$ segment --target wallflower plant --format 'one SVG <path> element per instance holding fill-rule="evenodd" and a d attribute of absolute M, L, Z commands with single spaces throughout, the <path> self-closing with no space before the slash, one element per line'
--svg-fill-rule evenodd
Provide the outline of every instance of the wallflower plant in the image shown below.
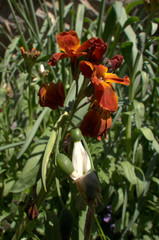
<path fill-rule="evenodd" d="M 123 56 L 116 55 L 110 60 L 106 58 L 105 54 L 107 50 L 107 44 L 100 38 L 91 38 L 81 44 L 76 32 L 71 30 L 67 32 L 62 32 L 57 35 L 57 42 L 62 52 L 54 53 L 50 58 L 48 64 L 56 68 L 56 63 L 65 58 L 70 58 L 72 75 L 76 85 L 76 92 L 72 107 L 68 110 L 65 106 L 65 92 L 66 88 L 62 81 L 47 81 L 47 75 L 43 78 L 43 82 L 38 92 L 40 107 L 47 107 L 54 111 L 58 110 L 59 118 L 54 126 L 44 153 L 42 165 L 42 181 L 45 190 L 41 190 L 42 198 L 37 199 L 36 206 L 34 201 L 29 202 L 29 206 L 31 206 L 27 212 L 29 219 L 38 218 L 38 208 L 45 195 L 43 191 L 49 189 L 54 178 L 56 183 L 61 204 L 63 209 L 66 209 L 65 205 L 62 198 L 58 181 L 53 173 L 54 171 L 51 166 L 46 176 L 49 159 L 56 142 L 55 154 L 54 152 L 55 162 L 55 167 L 57 168 L 56 162 L 66 174 L 72 179 L 81 195 L 88 208 L 84 230 L 85 239 L 90 239 L 91 229 L 93 222 L 95 208 L 101 201 L 101 193 L 100 184 L 89 155 L 87 151 L 88 150 L 87 142 L 83 136 L 97 139 L 102 142 L 102 137 L 107 138 L 107 132 L 110 128 L 112 124 L 112 120 L 111 113 L 118 110 L 118 98 L 113 87 L 113 83 L 119 83 L 125 85 L 129 85 L 130 81 L 128 76 L 121 78 L 117 76 L 114 72 L 121 64 L 123 60 Z M 75 126 L 72 120 L 77 110 L 89 103 L 91 105 L 82 120 Z M 31 52 L 20 49 L 25 60 L 33 56 L 33 60 L 38 57 L 39 53 L 35 48 Z M 67 156 L 68 152 L 70 156 L 70 141 L 68 137 L 69 133 L 73 142 L 72 159 Z M 80 89 L 77 88 L 80 74 L 84 75 L 83 82 Z M 87 98 L 86 102 L 80 106 L 82 100 Z M 91 89 L 90 93 L 87 95 L 88 89 Z M 85 148 L 87 145 L 87 150 Z"/>

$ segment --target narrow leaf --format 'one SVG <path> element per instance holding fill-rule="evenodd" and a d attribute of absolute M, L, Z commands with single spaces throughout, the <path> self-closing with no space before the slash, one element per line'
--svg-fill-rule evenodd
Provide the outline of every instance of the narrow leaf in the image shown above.
<path fill-rule="evenodd" d="M 45 191 L 47 191 L 46 186 L 46 176 L 47 168 L 51 152 L 52 152 L 56 139 L 57 135 L 57 128 L 59 124 L 63 119 L 64 116 L 68 115 L 68 112 L 65 111 L 59 118 L 55 125 L 54 124 L 54 128 L 51 134 L 45 150 L 44 155 L 42 162 L 42 181 L 44 188 Z"/>
<path fill-rule="evenodd" d="M 76 20 L 75 30 L 79 37 L 81 39 L 83 27 L 84 15 L 85 10 L 85 6 L 83 4 L 79 4 L 78 6 Z"/>
<path fill-rule="evenodd" d="M 115 196 L 115 197 L 112 203 L 112 208 L 113 212 L 115 212 L 120 208 L 123 203 L 123 201 L 124 197 L 122 188 L 119 188 L 116 193 Z"/>
<path fill-rule="evenodd" d="M 38 165 L 26 174 L 22 175 L 17 181 L 13 187 L 11 191 L 11 192 L 15 193 L 19 193 L 24 191 L 35 184 L 37 177 L 38 172 L 40 168 L 40 165 Z"/>
<path fill-rule="evenodd" d="M 17 158 L 18 159 L 22 156 L 24 152 L 25 152 L 32 141 L 37 131 L 39 126 L 45 115 L 49 109 L 47 108 L 45 109 L 44 109 L 42 113 L 41 113 L 39 117 L 36 121 L 27 138 L 25 142 L 22 147 L 21 151 L 18 153 Z"/>

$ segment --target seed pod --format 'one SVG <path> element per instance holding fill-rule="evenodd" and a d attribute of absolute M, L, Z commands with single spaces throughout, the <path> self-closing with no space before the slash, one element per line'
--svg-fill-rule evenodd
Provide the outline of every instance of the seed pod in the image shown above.
<path fill-rule="evenodd" d="M 82 134 L 80 129 L 78 128 L 71 130 L 71 137 L 73 141 L 73 142 L 77 142 L 81 141 L 82 137 Z"/>
<path fill-rule="evenodd" d="M 73 216 L 71 212 L 66 208 L 62 208 L 59 219 L 60 228 L 60 232 L 61 234 L 62 240 L 66 240 L 69 239 L 72 231 L 73 225 Z"/>
<path fill-rule="evenodd" d="M 69 175 L 74 171 L 74 168 L 71 161 L 65 154 L 60 153 L 58 154 L 56 159 L 59 165 L 64 172 Z"/>

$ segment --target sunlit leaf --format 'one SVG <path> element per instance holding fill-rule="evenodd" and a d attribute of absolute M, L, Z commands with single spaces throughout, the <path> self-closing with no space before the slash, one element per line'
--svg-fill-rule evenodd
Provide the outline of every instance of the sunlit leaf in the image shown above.
<path fill-rule="evenodd" d="M 120 166 L 121 165 L 123 169 L 123 173 L 124 175 L 131 184 L 136 184 L 137 182 L 137 181 L 135 173 L 135 169 L 133 165 L 127 161 L 122 161 L 124 162 L 120 162 Z"/>
<path fill-rule="evenodd" d="M 148 141 L 154 141 L 155 140 L 154 137 L 153 133 L 150 128 L 146 127 L 142 127 L 141 129 L 140 127 L 140 130 L 144 136 Z"/>
<path fill-rule="evenodd" d="M 135 168 L 136 179 L 137 181 L 136 185 L 136 189 L 137 197 L 140 197 L 143 192 L 145 188 L 145 177 L 143 171 L 139 168 Z"/>
<path fill-rule="evenodd" d="M 144 104 L 141 102 L 139 102 L 135 100 L 133 101 L 135 112 L 135 119 L 136 125 L 138 129 L 142 126 L 142 123 L 144 119 L 145 109 Z"/>
<path fill-rule="evenodd" d="M 37 179 L 37 175 L 39 171 L 40 167 L 39 163 L 38 165 L 35 165 L 37 166 L 32 169 L 32 170 L 25 174 L 21 175 L 21 176 L 16 182 L 11 190 L 11 192 L 15 193 L 19 193 L 24 191 L 35 184 Z"/>
<path fill-rule="evenodd" d="M 24 145 L 22 147 L 21 151 L 18 153 L 17 158 L 18 159 L 22 156 L 24 152 L 25 152 L 32 141 L 38 129 L 40 124 L 48 110 L 51 110 L 47 108 L 45 108 L 42 112 L 39 117 L 36 121 L 29 134 L 26 140 L 25 141 Z"/>

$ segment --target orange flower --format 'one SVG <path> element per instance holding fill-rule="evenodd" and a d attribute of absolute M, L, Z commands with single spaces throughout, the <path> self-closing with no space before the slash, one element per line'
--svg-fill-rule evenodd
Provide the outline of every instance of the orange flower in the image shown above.
<path fill-rule="evenodd" d="M 42 85 L 38 93 L 38 95 L 40 99 L 40 105 L 43 107 L 47 107 L 45 106 L 52 108 L 50 109 L 55 109 L 59 106 L 63 107 L 63 105 L 65 98 L 64 88 L 62 82 L 58 81 L 58 83 L 56 84 L 52 82 L 47 82 Z"/>
<path fill-rule="evenodd" d="M 110 115 L 110 112 L 106 110 L 104 110 L 98 105 L 96 101 L 92 104 L 92 106 L 91 107 L 84 117 L 82 122 L 80 126 L 81 131 L 84 136 L 89 136 L 93 138 L 96 138 L 101 141 L 102 137 L 103 134 L 106 139 L 107 131 L 111 126 L 112 122 L 112 119 Z"/>
<path fill-rule="evenodd" d="M 83 43 L 79 48 L 78 51 L 83 51 L 89 49 L 88 56 L 88 61 L 96 63 L 98 63 L 101 59 L 105 53 L 107 49 L 107 43 L 103 43 L 105 42 L 101 39 L 100 38 L 96 38 L 92 37 L 92 38 Z"/>
<path fill-rule="evenodd" d="M 100 106 L 101 107 L 105 110 L 112 112 L 116 111 L 118 107 L 118 99 L 114 89 L 112 85 L 112 83 L 118 83 L 126 85 L 129 85 L 130 81 L 127 75 L 123 78 L 120 78 L 116 75 L 111 73 L 107 73 L 108 69 L 108 68 L 103 65 L 99 64 L 100 65 L 94 65 L 89 62 L 85 61 L 81 61 L 80 64 L 80 68 L 82 72 L 83 75 L 91 79 L 91 81 L 95 88 L 95 98 Z"/>
<path fill-rule="evenodd" d="M 90 39 L 86 41 L 81 45 L 80 46 L 80 41 L 76 32 L 74 31 L 69 31 L 67 32 L 61 32 L 61 33 L 57 35 L 57 41 L 60 48 L 60 49 L 65 52 L 57 53 L 53 54 L 50 59 L 48 64 L 54 66 L 55 66 L 58 61 L 67 57 L 70 57 L 71 61 L 75 61 L 76 59 L 77 58 L 82 56 L 87 55 L 87 52 L 83 52 L 85 51 L 89 49 L 90 49 L 88 56 L 89 61 L 99 61 L 105 52 L 107 48 L 107 43 L 104 43 L 102 39 L 98 38 L 97 39 L 93 37 Z"/>
<path fill-rule="evenodd" d="M 65 52 L 57 53 L 53 54 L 50 59 L 48 64 L 54 66 L 55 66 L 58 61 L 67 57 L 70 57 L 72 61 L 76 59 L 76 58 L 87 54 L 86 52 L 83 52 L 77 49 L 80 47 L 80 41 L 76 32 L 74 31 L 69 31 L 67 32 L 61 32 L 61 33 L 57 35 L 57 42 L 61 50 Z"/>

